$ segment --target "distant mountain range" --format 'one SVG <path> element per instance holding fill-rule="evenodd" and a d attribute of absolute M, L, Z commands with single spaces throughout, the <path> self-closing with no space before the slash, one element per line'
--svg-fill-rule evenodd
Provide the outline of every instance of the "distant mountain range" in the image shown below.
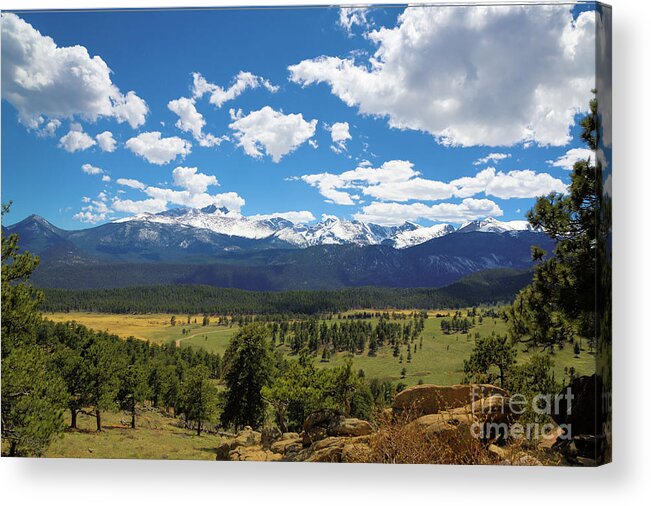
<path fill-rule="evenodd" d="M 456 229 L 449 225 L 421 226 L 408 222 L 400 226 L 392 227 L 328 218 L 312 226 L 296 224 L 281 218 L 261 218 L 245 217 L 212 206 L 204 209 L 176 209 L 157 214 L 144 214 L 82 230 L 70 231 L 59 229 L 40 216 L 33 215 L 7 228 L 6 232 L 19 234 L 21 248 L 39 255 L 42 263 L 33 279 L 39 286 L 61 288 L 101 288 L 161 284 L 198 284 L 254 290 L 329 289 L 357 286 L 414 287 L 436 287 L 451 283 L 471 273 L 494 268 L 527 269 L 531 267 L 530 249 L 533 244 L 551 250 L 551 242 L 545 234 L 531 230 L 527 222 L 501 222 L 491 218 L 467 223 Z"/>

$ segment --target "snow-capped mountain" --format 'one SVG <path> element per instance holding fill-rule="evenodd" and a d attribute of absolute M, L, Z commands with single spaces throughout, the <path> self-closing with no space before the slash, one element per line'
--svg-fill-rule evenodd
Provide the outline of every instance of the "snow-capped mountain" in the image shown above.
<path fill-rule="evenodd" d="M 430 240 L 456 231 L 454 227 L 448 224 L 438 224 L 427 227 L 423 227 L 415 224 L 411 224 L 414 228 L 404 230 L 396 234 L 393 238 L 393 246 L 398 249 L 408 248 L 426 242 Z"/>
<path fill-rule="evenodd" d="M 526 231 L 536 231 L 527 220 L 516 220 L 505 222 L 500 221 L 490 217 L 483 220 L 477 220 L 464 223 L 456 231 L 461 233 L 474 232 L 487 232 L 500 233 Z"/>
<path fill-rule="evenodd" d="M 145 213 L 117 220 L 112 223 L 138 223 L 185 227 L 216 233 L 231 237 L 255 240 L 269 239 L 286 243 L 299 248 L 321 245 L 330 245 L 353 244 L 359 246 L 386 244 L 398 249 L 409 248 L 451 233 L 483 232 L 504 233 L 516 233 L 520 231 L 532 231 L 530 224 L 525 221 L 516 221 L 502 222 L 492 218 L 468 222 L 456 229 L 450 224 L 438 224 L 425 227 L 409 221 L 400 226 L 385 226 L 353 220 L 343 220 L 333 216 L 324 216 L 323 220 L 312 225 L 297 224 L 280 217 L 247 217 L 231 211 L 223 207 L 209 206 L 202 209 L 178 208 L 155 214 Z"/>
<path fill-rule="evenodd" d="M 409 222 L 399 226 L 384 226 L 356 221 L 342 220 L 332 215 L 313 225 L 295 224 L 285 219 L 277 217 L 269 218 L 246 217 L 223 208 L 210 206 L 202 209 L 175 209 L 155 214 L 146 213 L 117 220 L 113 223 L 141 222 L 183 226 L 206 230 L 224 235 L 249 239 L 266 239 L 273 238 L 301 248 L 318 245 L 354 244 L 360 246 L 391 244 L 397 248 L 410 247 L 454 231 L 451 225 L 435 225 L 431 227 L 425 227 Z"/>

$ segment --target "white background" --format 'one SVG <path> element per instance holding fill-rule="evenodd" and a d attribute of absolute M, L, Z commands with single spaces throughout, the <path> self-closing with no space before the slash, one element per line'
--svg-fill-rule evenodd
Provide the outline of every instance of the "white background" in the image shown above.
<path fill-rule="evenodd" d="M 388 504 L 402 506 L 414 503 L 429 504 L 546 504 L 640 504 L 651 497 L 651 392 L 651 347 L 649 291 L 649 205 L 651 201 L 649 115 L 651 28 L 651 2 L 639 0 L 611 0 L 613 15 L 614 202 L 614 339 L 614 464 L 597 469 L 409 466 L 195 462 L 0 459 L 0 501 L 4 504 L 64 504 L 68 506 L 116 504 L 170 504 L 179 505 L 207 503 L 248 504 L 257 501 L 267 504 Z M 227 2 L 193 0 L 189 5 L 176 0 L 65 1 L 0 0 L 1 9 L 210 6 L 227 5 L 319 4 L 311 0 L 296 1 L 234 0 Z"/>

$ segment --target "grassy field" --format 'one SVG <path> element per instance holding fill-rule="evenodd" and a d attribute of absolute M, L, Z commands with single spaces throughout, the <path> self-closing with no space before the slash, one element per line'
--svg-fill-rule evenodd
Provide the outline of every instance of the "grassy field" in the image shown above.
<path fill-rule="evenodd" d="M 124 338 L 132 336 L 138 339 L 146 340 L 158 344 L 169 343 L 177 341 L 180 346 L 188 345 L 199 346 L 213 352 L 222 353 L 231 337 L 237 332 L 237 326 L 230 327 L 218 326 L 215 321 L 205 327 L 201 325 L 203 315 L 192 315 L 190 319 L 191 323 L 187 325 L 187 315 L 177 315 L 177 322 L 175 326 L 170 325 L 171 314 L 126 315 L 70 312 L 71 313 L 45 313 L 44 317 L 56 322 L 75 321 L 95 330 L 104 330 Z M 206 335 L 210 339 L 204 339 Z"/>
<path fill-rule="evenodd" d="M 470 354 L 474 345 L 474 335 L 488 336 L 493 332 L 503 335 L 506 331 L 506 324 L 502 319 L 484 318 L 482 323 L 477 322 L 469 334 L 446 334 L 441 331 L 440 324 L 441 319 L 435 317 L 435 313 L 446 314 L 446 311 L 436 311 L 426 320 L 423 334 L 423 347 L 413 352 L 411 363 L 406 362 L 406 347 L 403 347 L 404 361 L 400 363 L 399 358 L 393 357 L 390 347 L 381 348 L 376 357 L 370 357 L 365 353 L 352 356 L 355 368 L 364 370 L 367 377 L 400 381 L 410 386 L 419 383 L 452 384 L 459 383 L 463 376 L 463 362 Z M 219 326 L 214 322 L 205 327 L 194 323 L 195 316 L 191 316 L 191 324 L 187 324 L 187 316 L 177 316 L 177 326 L 170 326 L 170 315 L 163 314 L 143 315 L 120 315 L 85 313 L 56 313 L 44 315 L 54 321 L 74 320 L 96 330 L 106 330 L 125 338 L 131 336 L 157 343 L 177 342 L 179 346 L 199 347 L 222 355 L 230 339 L 238 330 L 237 324 L 232 327 Z M 562 381 L 565 367 L 574 367 L 578 374 L 593 374 L 595 366 L 594 356 L 583 350 L 578 358 L 574 357 L 572 346 L 568 344 L 564 349 L 555 353 L 554 358 L 556 379 Z M 343 364 L 348 354 L 338 353 L 328 362 L 316 362 L 321 367 L 329 367 Z M 523 347 L 519 347 L 518 361 L 526 360 L 531 352 L 525 352 Z M 406 378 L 400 378 L 403 367 L 407 370 Z M 197 322 L 201 322 L 201 317 L 197 316 Z M 377 323 L 377 319 L 372 319 L 373 324 Z"/>
<path fill-rule="evenodd" d="M 95 432 L 95 418 L 80 414 L 78 418 L 78 430 L 69 429 L 58 439 L 53 442 L 45 453 L 45 457 L 64 458 L 97 458 L 199 460 L 214 460 L 216 456 L 215 450 L 220 442 L 220 436 L 205 433 L 198 437 L 194 431 L 185 429 L 179 426 L 180 421 L 153 410 L 145 410 L 137 419 L 137 426 L 135 430 L 128 428 L 129 417 L 123 413 L 103 413 L 104 430 L 100 433 Z"/>

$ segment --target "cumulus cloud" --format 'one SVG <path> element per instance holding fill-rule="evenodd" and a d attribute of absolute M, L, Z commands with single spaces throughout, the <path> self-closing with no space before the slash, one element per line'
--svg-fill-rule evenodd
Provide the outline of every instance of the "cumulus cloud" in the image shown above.
<path fill-rule="evenodd" d="M 88 163 L 86 163 L 81 166 L 83 172 L 90 175 L 99 175 L 104 173 L 104 170 L 98 167 L 92 165 Z"/>
<path fill-rule="evenodd" d="M 209 102 L 219 108 L 225 103 L 233 100 L 242 94 L 247 89 L 253 89 L 262 87 L 274 94 L 279 88 L 267 80 L 248 72 L 240 71 L 235 77 L 230 87 L 224 88 L 218 85 L 208 82 L 200 73 L 193 73 L 193 98 L 200 98 L 207 94 L 209 95 Z"/>
<path fill-rule="evenodd" d="M 565 145 L 570 139 L 570 128 L 577 113 L 585 111 L 595 79 L 595 12 L 583 12 L 574 20 L 571 5 L 532 6 L 524 5 L 494 5 L 469 8 L 451 6 L 407 8 L 399 17 L 395 27 L 373 30 L 366 35 L 378 48 L 368 62 L 357 63 L 353 57 L 346 58 L 323 56 L 302 61 L 289 67 L 291 80 L 304 86 L 320 83 L 329 85 L 331 92 L 349 106 L 358 108 L 360 113 L 387 118 L 390 127 L 428 132 L 445 145 L 469 145 L 507 146 L 523 142 L 535 142 L 541 145 Z"/>
<path fill-rule="evenodd" d="M 69 152 L 83 151 L 95 145 L 96 141 L 82 130 L 81 124 L 72 124 L 68 133 L 61 137 L 59 141 L 59 147 L 60 147 Z"/>
<path fill-rule="evenodd" d="M 108 131 L 105 131 L 96 135 L 95 138 L 101 150 L 107 152 L 114 152 L 116 148 L 117 143 L 113 136 L 112 132 Z"/>
<path fill-rule="evenodd" d="M 574 164 L 579 161 L 590 159 L 594 162 L 595 157 L 595 153 L 589 149 L 583 148 L 571 148 L 563 155 L 554 160 L 549 160 L 547 163 L 555 167 L 559 167 L 568 170 L 573 170 Z"/>
<path fill-rule="evenodd" d="M 519 198 L 531 198 L 546 195 L 552 192 L 566 193 L 567 187 L 565 183 L 547 173 L 539 173 L 529 170 L 515 170 L 507 172 L 498 171 L 490 166 L 471 177 L 465 177 L 454 180 L 449 184 L 457 187 L 456 193 L 457 197 L 467 197 L 482 193 L 488 196 L 493 196 L 504 199 Z"/>
<path fill-rule="evenodd" d="M 489 163 L 498 163 L 503 160 L 511 157 L 511 154 L 505 153 L 490 153 L 486 156 L 478 159 L 473 162 L 473 165 L 481 165 Z"/>
<path fill-rule="evenodd" d="M 124 95 L 111 80 L 111 70 L 100 56 L 91 56 L 84 46 L 59 47 L 52 38 L 43 35 L 14 13 L 2 13 L 1 43 L 2 47 L 2 96 L 18 110 L 20 121 L 29 128 L 37 128 L 46 118 L 82 118 L 93 122 L 100 117 L 111 117 L 120 123 L 127 122 L 134 128 L 144 124 L 148 109 L 144 100 L 131 91 Z"/>
<path fill-rule="evenodd" d="M 178 167 L 173 170 L 173 178 L 174 184 L 196 194 L 207 192 L 208 186 L 215 185 L 219 185 L 217 178 L 213 175 L 208 175 L 199 173 L 197 167 Z"/>
<path fill-rule="evenodd" d="M 349 124 L 346 122 L 337 122 L 328 127 L 330 132 L 332 141 L 331 149 L 336 153 L 339 154 L 347 150 L 346 143 L 347 141 L 352 139 L 349 129 Z"/>
<path fill-rule="evenodd" d="M 263 220 L 275 218 L 281 218 L 289 221 L 296 224 L 308 223 L 313 221 L 316 219 L 313 214 L 309 211 L 304 210 L 302 211 L 295 211 L 279 212 L 268 214 L 260 214 L 249 216 L 249 218 L 256 220 Z"/>
<path fill-rule="evenodd" d="M 338 24 L 351 36 L 353 29 L 356 25 L 362 28 L 367 28 L 369 25 L 367 18 L 368 9 L 361 7 L 343 7 L 339 9 L 339 17 Z"/>
<path fill-rule="evenodd" d="M 147 198 L 140 200 L 125 199 L 115 198 L 111 206 L 115 211 L 134 214 L 145 213 L 156 213 L 168 209 L 170 205 L 175 205 L 194 208 L 201 208 L 211 205 L 219 207 L 226 207 L 237 214 L 245 203 L 244 199 L 234 192 L 228 192 L 217 194 L 208 194 L 208 188 L 219 184 L 216 176 L 200 173 L 196 167 L 176 167 L 172 172 L 173 185 L 181 189 L 175 189 L 156 186 L 148 186 L 138 180 L 121 178 L 116 181 L 120 185 L 125 186 L 141 191 Z"/>
<path fill-rule="evenodd" d="M 366 163 L 352 170 L 339 174 L 323 173 L 306 175 L 296 178 L 316 188 L 329 202 L 341 205 L 355 205 L 361 195 L 384 201 L 403 202 L 414 200 L 432 201 L 449 199 L 454 197 L 465 198 L 482 193 L 504 199 L 517 198 L 530 198 L 554 192 L 566 192 L 566 184 L 547 173 L 537 173 L 530 170 L 516 170 L 508 172 L 497 171 L 492 167 L 482 170 L 474 176 L 460 178 L 447 182 L 439 181 L 423 178 L 410 161 L 394 160 L 384 163 L 378 168 L 374 168 Z"/>
<path fill-rule="evenodd" d="M 261 109 L 245 115 L 240 111 L 230 110 L 232 121 L 229 126 L 234 132 L 234 136 L 237 140 L 240 147 L 250 156 L 256 158 L 262 157 L 263 153 L 270 156 L 274 162 L 278 163 L 282 157 L 292 152 L 314 135 L 318 120 L 304 121 L 302 114 L 287 114 L 277 111 L 266 105 Z"/>
<path fill-rule="evenodd" d="M 217 137 L 211 134 L 203 132 L 203 128 L 206 124 L 204 117 L 196 108 L 195 101 L 191 98 L 182 97 L 168 102 L 168 108 L 179 117 L 176 123 L 176 127 L 185 132 L 190 132 L 199 145 L 205 147 L 210 147 L 221 144 L 224 140 L 228 140 L 226 136 Z"/>
<path fill-rule="evenodd" d="M 104 192 L 100 192 L 94 200 L 88 197 L 83 197 L 82 202 L 88 205 L 83 206 L 79 212 L 73 215 L 73 219 L 81 222 L 93 224 L 106 220 L 113 214 L 113 210 L 107 204 L 108 197 Z"/>
<path fill-rule="evenodd" d="M 413 169 L 413 165 L 410 161 L 396 160 L 385 162 L 380 168 L 374 168 L 367 165 L 360 166 L 355 169 L 338 174 L 324 173 L 305 175 L 297 178 L 314 187 L 330 202 L 341 205 L 354 205 L 359 196 L 350 194 L 349 191 L 366 190 L 374 186 L 393 184 L 407 181 L 420 174 Z"/>
<path fill-rule="evenodd" d="M 450 203 L 442 203 L 429 206 L 423 203 L 403 204 L 398 203 L 374 202 L 362 208 L 362 212 L 355 215 L 356 220 L 383 225 L 399 225 L 407 221 L 413 221 L 421 219 L 440 222 L 462 223 L 491 216 L 500 216 L 504 213 L 495 202 L 487 199 L 476 199 L 466 198 L 460 204 Z"/>
<path fill-rule="evenodd" d="M 41 116 L 38 121 L 39 125 L 42 124 L 44 125 L 37 130 L 37 135 L 44 137 L 50 137 L 54 136 L 57 130 L 61 125 L 61 121 L 57 119 L 53 119 L 46 122 Z"/>
<path fill-rule="evenodd" d="M 134 189 L 143 190 L 147 187 L 146 186 L 145 184 L 135 179 L 123 178 L 117 178 L 116 183 L 120 185 L 129 187 Z"/>
<path fill-rule="evenodd" d="M 179 156 L 182 158 L 191 152 L 192 144 L 188 141 L 175 136 L 163 138 L 160 132 L 144 132 L 135 137 L 129 139 L 126 143 L 126 147 L 139 156 L 145 159 L 150 163 L 160 165 L 166 164 L 174 160 Z"/>
<path fill-rule="evenodd" d="M 102 178 L 102 182 L 110 182 L 111 180 L 110 176 L 106 175 L 103 175 Z"/>

